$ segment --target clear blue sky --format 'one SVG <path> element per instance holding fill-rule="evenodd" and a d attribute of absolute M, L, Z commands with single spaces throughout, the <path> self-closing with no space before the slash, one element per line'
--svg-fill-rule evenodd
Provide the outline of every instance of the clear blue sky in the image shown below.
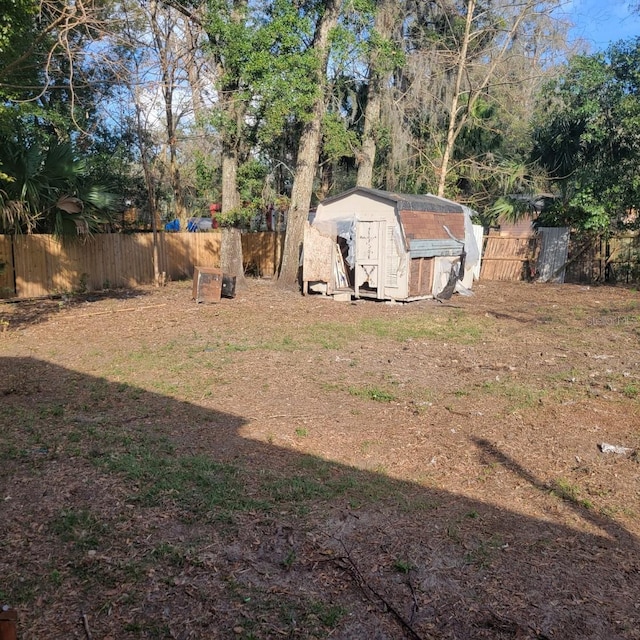
<path fill-rule="evenodd" d="M 633 0 L 569 0 L 562 8 L 570 21 L 576 25 L 570 32 L 571 39 L 583 39 L 589 44 L 591 52 L 606 49 L 609 44 L 618 40 L 632 38 L 640 35 L 640 15 L 632 13 L 629 6 Z"/>

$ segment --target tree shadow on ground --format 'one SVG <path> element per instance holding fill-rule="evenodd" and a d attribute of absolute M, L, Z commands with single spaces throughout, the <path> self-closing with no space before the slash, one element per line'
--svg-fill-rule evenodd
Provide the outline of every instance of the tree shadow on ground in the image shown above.
<path fill-rule="evenodd" d="M 91 309 L 94 303 L 106 300 L 126 301 L 132 299 L 148 295 L 147 291 L 140 289 L 114 289 L 94 292 L 61 294 L 39 298 L 23 299 L 14 299 L 0 302 L 0 332 L 16 330 L 46 322 L 54 315 L 66 310 L 78 308 L 86 308 L 87 315 L 97 315 L 108 312 Z"/>
<path fill-rule="evenodd" d="M 0 526 L 0 602 L 18 607 L 20 638 L 238 638 L 565 638 L 638 638 L 640 573 L 637 539 L 612 519 L 597 517 L 561 496 L 547 518 L 539 519 L 438 489 L 400 481 L 243 437 L 246 418 L 189 404 L 130 385 L 111 382 L 30 358 L 0 358 L 0 418 L 4 426 L 0 449 L 0 487 L 5 508 Z M 488 441 L 475 441 L 481 454 L 517 474 L 535 490 L 548 493 L 550 488 Z M 565 507 L 581 516 L 574 527 L 559 523 Z"/>
<path fill-rule="evenodd" d="M 570 485 L 565 486 L 556 482 L 544 482 L 492 443 L 485 439 L 472 437 L 471 440 L 479 450 L 484 464 L 490 464 L 497 463 L 524 480 L 530 486 L 545 494 L 552 493 L 565 502 L 579 517 L 605 532 L 613 539 L 626 542 L 633 548 L 637 538 L 611 518 L 605 516 L 594 511 L 587 502 L 579 498 Z"/>

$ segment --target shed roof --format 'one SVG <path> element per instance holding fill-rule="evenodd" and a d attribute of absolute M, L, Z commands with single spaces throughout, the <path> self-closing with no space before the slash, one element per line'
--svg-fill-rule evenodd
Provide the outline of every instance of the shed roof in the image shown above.
<path fill-rule="evenodd" d="M 429 194 L 404 194 L 362 187 L 355 187 L 353 188 L 324 200 L 323 204 L 334 202 L 347 197 L 355 193 L 359 193 L 363 195 L 385 200 L 395 205 L 397 211 L 417 211 L 437 213 L 463 213 L 462 206 L 452 201 Z"/>

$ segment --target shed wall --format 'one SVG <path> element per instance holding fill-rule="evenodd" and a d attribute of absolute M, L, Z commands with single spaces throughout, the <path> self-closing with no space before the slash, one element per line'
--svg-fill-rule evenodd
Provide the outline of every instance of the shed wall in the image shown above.
<path fill-rule="evenodd" d="M 359 194 L 352 194 L 346 198 L 325 204 L 319 204 L 316 211 L 316 215 L 313 224 L 319 227 L 323 221 L 336 220 L 349 220 L 355 217 L 360 219 L 375 220 L 396 220 L 394 205 L 389 203 Z"/>
<path fill-rule="evenodd" d="M 402 300 L 409 298 L 431 295 L 433 291 L 434 267 L 433 256 L 459 256 L 463 249 L 462 242 L 466 237 L 465 212 L 457 205 L 451 202 L 452 210 L 435 213 L 427 210 L 409 208 L 404 201 L 402 210 L 397 214 L 395 202 L 373 193 L 361 193 L 355 192 L 318 204 L 312 225 L 323 235 L 333 239 L 340 233 L 350 234 L 351 225 L 356 221 L 360 221 L 355 241 L 357 259 L 355 270 L 355 281 L 356 295 L 374 295 L 379 298 Z M 374 235 L 377 240 L 378 252 L 374 255 L 364 255 L 359 249 L 358 238 L 363 238 L 370 250 Z M 366 285 L 363 291 L 359 289 L 362 284 Z M 469 280 L 472 279 L 470 264 Z M 304 280 L 313 280 L 305 275 Z"/>
<path fill-rule="evenodd" d="M 382 224 L 371 227 L 379 242 L 379 253 L 373 262 L 377 265 L 374 270 L 375 282 L 381 297 L 392 299 L 405 299 L 408 295 L 408 280 L 407 257 L 404 237 L 397 218 L 393 204 L 375 197 L 354 193 L 346 197 L 318 205 L 312 226 L 323 235 L 334 239 L 339 229 L 344 231 L 355 221 L 359 221 Z M 358 286 L 362 285 L 363 275 L 357 267 L 355 276 Z M 330 289 L 333 287 L 338 288 L 335 283 L 329 280 Z M 304 274 L 303 277 L 306 281 L 315 279 Z M 317 265 L 313 270 L 314 274 L 318 273 Z M 360 253 L 358 260 L 360 263 L 363 258 Z M 364 290 L 359 294 L 368 295 Z"/>

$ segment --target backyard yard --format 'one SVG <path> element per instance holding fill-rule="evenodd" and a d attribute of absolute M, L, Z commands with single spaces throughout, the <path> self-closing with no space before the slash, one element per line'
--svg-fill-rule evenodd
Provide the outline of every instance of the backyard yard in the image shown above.
<path fill-rule="evenodd" d="M 473 296 L 397 305 L 363 300 L 345 304 L 320 296 L 302 296 L 256 278 L 233 299 L 200 305 L 191 300 L 191 282 L 0 305 L 0 602 L 17 610 L 19 640 L 64 640 L 329 638 L 336 639 L 640 639 L 640 296 L 626 288 L 480 282 Z"/>

